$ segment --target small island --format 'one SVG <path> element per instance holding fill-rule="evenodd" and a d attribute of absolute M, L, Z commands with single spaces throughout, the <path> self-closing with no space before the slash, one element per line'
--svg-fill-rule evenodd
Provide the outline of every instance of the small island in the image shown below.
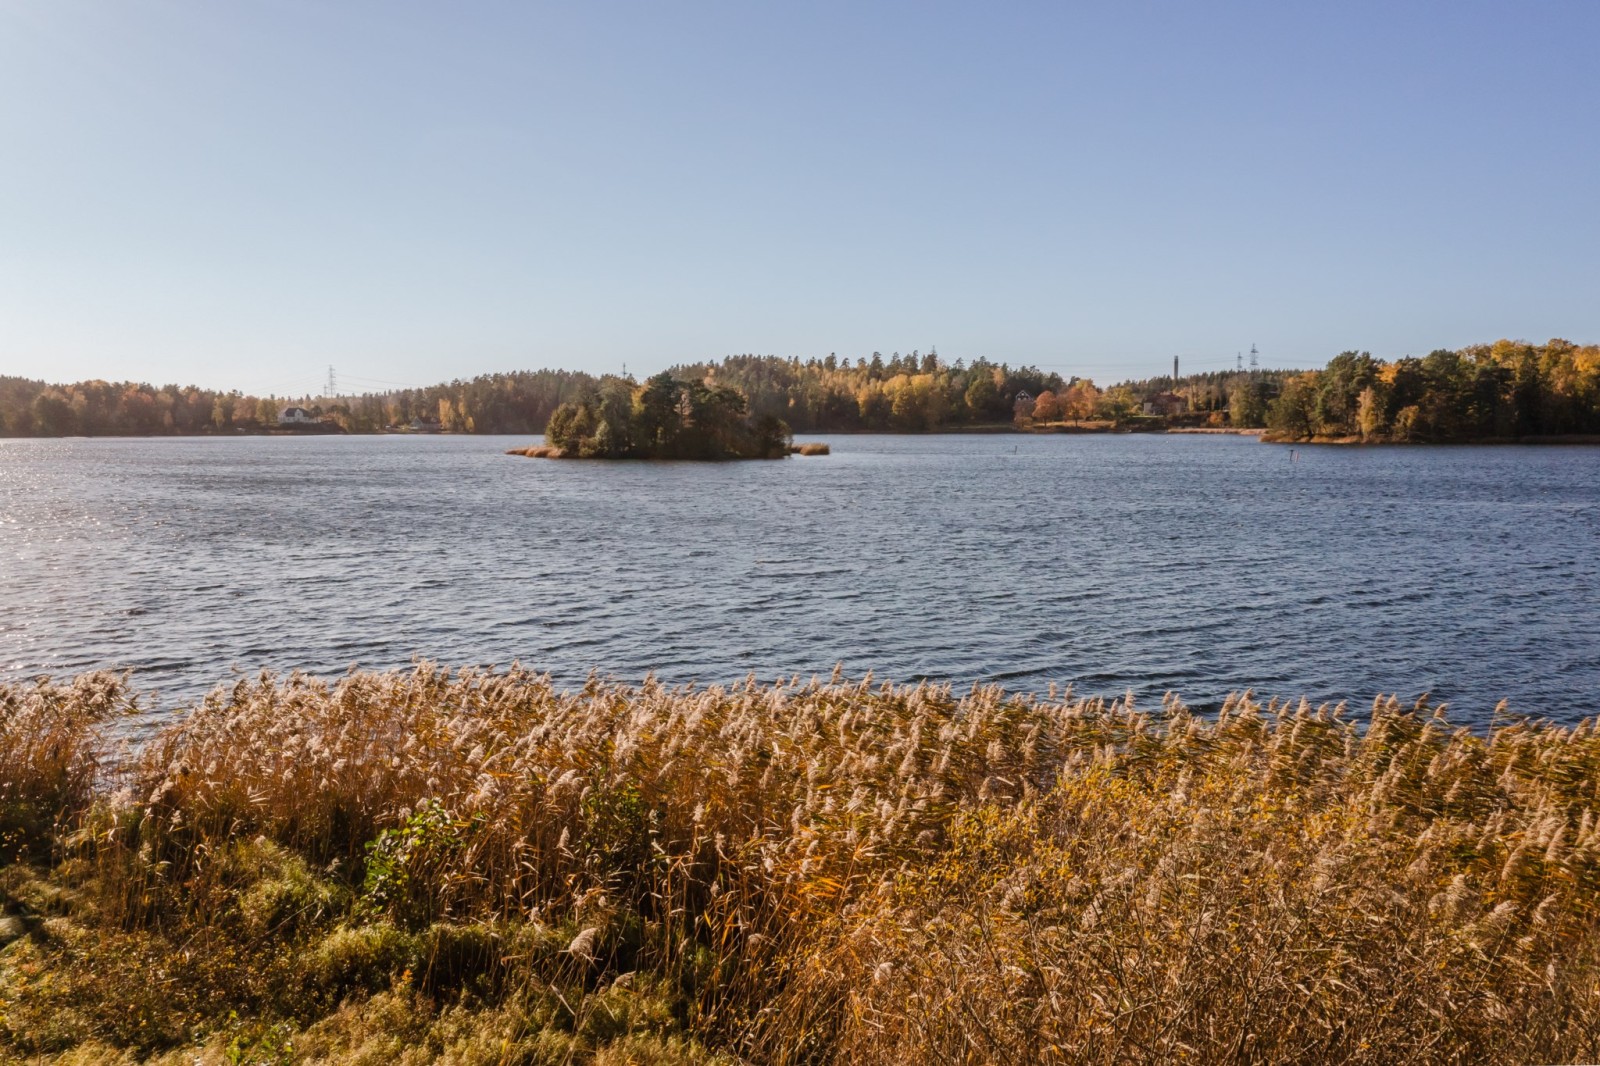
<path fill-rule="evenodd" d="M 781 459 L 795 452 L 788 425 L 771 414 L 752 415 L 744 392 L 703 379 L 680 379 L 664 371 L 639 386 L 627 378 L 607 377 L 594 389 L 555 408 L 545 431 L 546 444 L 510 452 L 538 458 L 649 459 L 716 461 L 743 459 Z"/>

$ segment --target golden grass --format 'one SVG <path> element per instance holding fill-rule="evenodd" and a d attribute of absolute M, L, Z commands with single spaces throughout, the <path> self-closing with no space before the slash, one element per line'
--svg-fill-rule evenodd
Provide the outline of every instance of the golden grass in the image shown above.
<path fill-rule="evenodd" d="M 0 690 L 0 752 L 35 753 L 0 765 L 4 794 L 52 834 L 55 860 L 0 869 L 0 904 L 32 914 L 46 932 L 0 952 L 0 1054 L 159 1054 L 247 1039 L 347 1062 L 383 1031 L 383 1011 L 406 1010 L 415 1041 L 464 1061 L 498 1052 L 530 1061 L 986 1062 L 1567 1061 L 1600 1058 L 1600 745 L 1593 728 L 1501 721 L 1487 735 L 1451 728 L 1430 709 L 1379 701 L 1367 716 L 1236 698 L 1215 718 L 1192 717 L 1175 699 L 1153 714 L 1116 702 L 828 680 L 694 690 L 599 683 L 565 693 L 533 673 L 448 672 L 425 664 L 408 673 L 249 680 L 219 690 L 144 746 L 114 780 L 95 781 L 90 753 L 122 691 L 115 680 Z"/>
<path fill-rule="evenodd" d="M 509 455 L 529 457 L 558 459 L 566 457 L 567 453 L 561 448 L 549 445 L 536 445 L 521 449 L 510 449 L 505 453 Z"/>
<path fill-rule="evenodd" d="M 829 444 L 817 442 L 810 442 L 801 444 L 792 444 L 789 449 L 790 453 L 805 456 L 814 456 L 829 455 L 831 451 Z"/>
<path fill-rule="evenodd" d="M 67 685 L 0 685 L 0 863 L 48 845 L 53 828 L 79 817 L 92 800 L 100 762 L 95 728 L 132 704 L 120 682 L 111 675 L 91 673 Z"/>

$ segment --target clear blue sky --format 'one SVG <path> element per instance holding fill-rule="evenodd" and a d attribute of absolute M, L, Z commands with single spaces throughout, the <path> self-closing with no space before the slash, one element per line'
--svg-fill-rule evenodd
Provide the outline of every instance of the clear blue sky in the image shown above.
<path fill-rule="evenodd" d="M 1158 372 L 1180 353 L 1187 368 L 1220 367 L 1255 341 L 1269 365 L 1318 365 L 1345 347 L 1389 357 L 1499 338 L 1600 340 L 1600 2 L 939 4 L 230 2 L 0 0 L 0 372 L 54 379 L 131 378 L 290 393 L 314 391 L 332 362 L 348 387 L 541 366 L 648 372 L 682 361 L 746 351 L 804 356 L 913 350 L 1037 363 L 1106 380 Z"/>

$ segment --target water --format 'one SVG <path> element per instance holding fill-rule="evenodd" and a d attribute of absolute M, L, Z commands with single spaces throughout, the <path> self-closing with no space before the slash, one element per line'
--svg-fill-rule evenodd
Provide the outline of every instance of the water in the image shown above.
<path fill-rule="evenodd" d="M 1299 448 L 1297 453 L 1235 437 L 1009 436 L 834 437 L 831 457 L 717 465 L 550 462 L 502 455 L 512 438 L 408 437 L 0 441 L 0 679 L 124 668 L 167 709 L 242 671 L 403 667 L 418 655 L 453 664 L 527 664 L 576 684 L 588 674 L 707 682 L 832 671 L 900 680 L 998 681 L 1026 691 L 1069 682 L 1080 692 L 1157 698 L 1171 688 L 1196 707 L 1215 707 L 1230 690 L 1365 703 L 1379 692 L 1448 700 L 1458 721 L 1480 724 L 1503 697 L 1514 711 L 1569 720 L 1600 712 L 1600 448 Z"/>

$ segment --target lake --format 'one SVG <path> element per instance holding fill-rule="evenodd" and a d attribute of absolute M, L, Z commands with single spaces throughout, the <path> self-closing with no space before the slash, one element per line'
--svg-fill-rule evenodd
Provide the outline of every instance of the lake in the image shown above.
<path fill-rule="evenodd" d="M 1378 693 L 1435 694 L 1461 723 L 1483 723 L 1502 697 L 1515 712 L 1572 720 L 1600 712 L 1600 449 L 1588 447 L 1287 448 L 1229 436 L 942 436 L 831 436 L 832 456 L 717 465 L 542 461 L 501 454 L 527 438 L 438 436 L 0 441 L 0 679 L 124 668 L 167 709 L 243 672 L 399 667 L 420 656 L 451 664 L 526 664 L 578 685 L 591 671 L 632 682 L 650 671 L 677 683 L 868 671 L 885 680 L 992 681 L 1039 692 L 1052 682 L 1154 703 L 1169 688 L 1195 707 L 1213 708 L 1232 690 L 1366 704 Z"/>

